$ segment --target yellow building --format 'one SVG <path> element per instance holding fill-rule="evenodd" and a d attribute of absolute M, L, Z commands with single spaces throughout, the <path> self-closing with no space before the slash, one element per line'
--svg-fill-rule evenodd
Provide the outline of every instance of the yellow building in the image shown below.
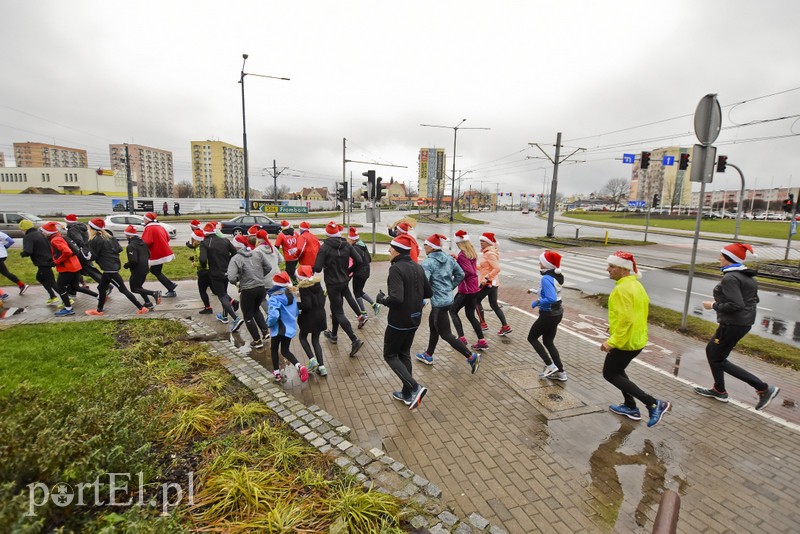
<path fill-rule="evenodd" d="M 116 196 L 127 195 L 127 178 L 124 172 L 116 172 L 111 176 L 99 174 L 96 169 L 64 167 L 6 167 L 0 170 L 0 194 L 13 194 L 26 192 L 57 193 L 76 195 L 103 194 L 110 196 Z M 134 196 L 138 196 L 138 192 L 134 186 Z"/>
<path fill-rule="evenodd" d="M 15 165 L 18 167 L 55 167 L 88 168 L 88 159 L 86 150 L 72 148 L 49 144 L 32 142 L 13 143 L 14 151 Z"/>
<path fill-rule="evenodd" d="M 295 194 L 300 200 L 317 201 L 325 201 L 329 200 L 329 193 L 327 187 L 323 187 L 319 188 L 304 188 L 299 192 Z"/>
<path fill-rule="evenodd" d="M 648 207 L 651 207 L 655 193 L 659 195 L 659 206 L 664 207 L 683 205 L 689 205 L 691 198 L 691 184 L 689 179 L 691 172 L 691 163 L 686 170 L 679 170 L 680 155 L 687 152 L 691 161 L 692 148 L 676 147 L 665 147 L 652 150 L 648 169 L 641 169 L 638 157 L 633 166 L 629 196 L 628 200 L 643 200 L 647 202 Z M 664 157 L 673 157 L 673 165 L 663 165 Z"/>
<path fill-rule="evenodd" d="M 222 142 L 206 140 L 208 141 L 192 141 L 191 146 L 193 181 L 195 196 L 201 198 L 244 198 L 244 152 L 242 148 Z"/>

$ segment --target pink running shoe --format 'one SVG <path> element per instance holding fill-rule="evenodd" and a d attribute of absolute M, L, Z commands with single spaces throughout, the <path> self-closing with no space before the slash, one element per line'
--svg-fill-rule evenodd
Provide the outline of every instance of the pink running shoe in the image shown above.
<path fill-rule="evenodd" d="M 458 338 L 460 342 L 461 342 L 466 346 L 468 346 L 468 342 L 466 338 L 466 337 L 462 337 L 464 336 Z"/>
<path fill-rule="evenodd" d="M 488 342 L 484 339 L 480 339 L 479 341 L 471 346 L 472 350 L 484 350 L 489 348 Z"/>
<path fill-rule="evenodd" d="M 301 365 L 299 368 L 298 372 L 300 377 L 301 382 L 306 382 L 308 379 L 308 371 L 306 367 L 306 366 Z"/>

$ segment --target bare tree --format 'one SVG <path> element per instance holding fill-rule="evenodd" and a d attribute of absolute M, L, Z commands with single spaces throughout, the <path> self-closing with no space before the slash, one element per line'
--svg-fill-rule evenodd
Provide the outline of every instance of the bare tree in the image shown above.
<path fill-rule="evenodd" d="M 175 197 L 182 198 L 192 198 L 194 189 L 192 183 L 188 181 L 182 181 L 174 185 L 174 193 Z"/>
<path fill-rule="evenodd" d="M 613 178 L 608 181 L 601 191 L 601 194 L 605 196 L 616 209 L 624 200 L 626 200 L 630 192 L 630 181 L 624 178 Z"/>

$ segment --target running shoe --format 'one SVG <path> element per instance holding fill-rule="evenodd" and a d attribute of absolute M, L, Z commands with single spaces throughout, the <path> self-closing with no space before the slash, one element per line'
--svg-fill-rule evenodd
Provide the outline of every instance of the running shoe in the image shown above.
<path fill-rule="evenodd" d="M 221 323 L 226 324 L 229 322 L 229 318 L 225 315 L 221 313 L 217 313 L 219 314 L 216 314 L 216 319 L 221 322 Z"/>
<path fill-rule="evenodd" d="M 350 352 L 349 355 L 351 358 L 356 356 L 357 352 L 363 347 L 364 343 L 363 341 L 357 338 L 355 341 L 353 341 L 352 347 Z"/>
<path fill-rule="evenodd" d="M 162 304 L 162 295 L 161 291 L 156 291 L 155 299 L 155 303 L 158 305 Z"/>
<path fill-rule="evenodd" d="M 381 305 L 378 303 L 376 302 L 372 304 L 372 308 L 375 316 L 378 316 L 380 312 Z"/>
<path fill-rule="evenodd" d="M 411 396 L 411 402 L 408 409 L 413 410 L 420 406 L 423 398 L 427 392 L 427 388 L 426 388 L 419 383 L 416 388 L 412 391 Z"/>
<path fill-rule="evenodd" d="M 662 419 L 663 415 L 671 409 L 671 404 L 667 401 L 657 400 L 655 405 L 648 408 L 649 414 L 649 420 L 647 424 L 648 427 L 652 427 L 659 423 Z"/>
<path fill-rule="evenodd" d="M 542 379 L 547 378 L 554 373 L 558 371 L 558 367 L 554 364 L 550 364 L 545 366 L 543 370 L 539 375 L 539 378 Z"/>
<path fill-rule="evenodd" d="M 473 351 L 478 350 L 484 350 L 489 348 L 488 342 L 484 339 L 480 339 L 477 343 L 473 344 L 472 347 L 471 347 Z"/>
<path fill-rule="evenodd" d="M 75 312 L 70 308 L 61 308 L 63 309 L 57 311 L 54 315 L 57 317 L 62 317 L 66 316 L 75 315 Z"/>
<path fill-rule="evenodd" d="M 137 315 L 142 315 L 146 314 L 150 312 L 150 310 L 148 307 L 144 306 L 137 311 Z"/>
<path fill-rule="evenodd" d="M 756 411 L 761 411 L 765 409 L 771 402 L 780 392 L 780 388 L 775 386 L 769 386 L 765 391 L 758 392 L 759 400 L 755 407 Z"/>
<path fill-rule="evenodd" d="M 471 368 L 471 374 L 475 374 L 478 370 L 480 362 L 480 354 L 474 352 L 471 357 L 467 359 L 467 361 Z"/>
<path fill-rule="evenodd" d="M 275 370 L 272 372 L 274 380 L 277 382 L 282 382 L 283 378 L 280 371 L 279 370 Z"/>
<path fill-rule="evenodd" d="M 427 352 L 422 352 L 424 353 L 417 353 L 416 355 L 416 359 L 427 365 L 432 366 L 434 363 L 433 357 L 427 354 Z"/>
<path fill-rule="evenodd" d="M 357 324 L 358 329 L 362 329 L 364 325 L 368 322 L 369 319 L 367 315 L 364 313 L 365 314 L 361 314 L 358 318 L 358 326 Z"/>
<path fill-rule="evenodd" d="M 466 346 L 464 347 L 468 346 L 468 342 L 466 338 L 466 337 L 461 336 L 463 337 L 459 337 L 458 340 Z"/>
<path fill-rule="evenodd" d="M 24 295 L 29 288 L 30 286 L 27 284 L 22 285 L 19 290 L 19 296 Z"/>
<path fill-rule="evenodd" d="M 319 366 L 317 370 L 317 374 L 320 376 L 327 376 L 328 374 L 328 372 L 325 366 Z"/>
<path fill-rule="evenodd" d="M 712 385 L 712 388 L 707 388 L 695 387 L 694 391 L 701 396 L 713 398 L 721 402 L 725 403 L 729 402 L 729 396 L 727 392 L 719 392 Z"/>
<path fill-rule="evenodd" d="M 500 336 L 504 336 L 511 333 L 512 329 L 509 325 L 505 325 L 501 327 L 501 328 L 498 332 L 499 337 Z"/>
<path fill-rule="evenodd" d="M 411 399 L 410 397 L 403 394 L 402 391 L 396 391 L 392 393 L 392 399 L 405 403 L 408 407 L 411 403 Z"/>
<path fill-rule="evenodd" d="M 623 405 L 610 405 L 609 408 L 610 411 L 616 414 L 625 416 L 633 420 L 637 421 L 641 420 L 641 414 L 639 408 L 631 408 L 627 406 Z"/>
<path fill-rule="evenodd" d="M 550 380 L 567 381 L 568 377 L 565 371 L 557 371 L 548 377 Z"/>
<path fill-rule="evenodd" d="M 327 330 L 323 332 L 324 337 L 330 342 L 333 344 L 337 344 L 338 342 L 338 337 L 333 335 L 330 331 Z"/>
<path fill-rule="evenodd" d="M 250 347 L 254 349 L 262 349 L 264 348 L 264 344 L 262 340 L 261 339 L 257 339 L 250 342 Z"/>
<path fill-rule="evenodd" d="M 46 300 L 46 304 L 49 305 L 53 305 L 58 303 L 62 300 L 57 296 Z"/>
<path fill-rule="evenodd" d="M 165 298 L 176 298 L 177 296 L 176 292 L 173 290 L 167 292 L 162 296 Z"/>
<path fill-rule="evenodd" d="M 211 314 L 213 313 L 213 309 L 210 307 L 205 307 L 197 313 L 202 314 Z"/>
<path fill-rule="evenodd" d="M 103 316 L 105 312 L 94 309 L 90 309 L 85 311 L 85 314 L 91 316 Z"/>
<path fill-rule="evenodd" d="M 298 368 L 298 372 L 301 382 L 305 382 L 308 380 L 308 376 L 309 374 L 307 369 L 306 366 L 300 365 Z"/>
<path fill-rule="evenodd" d="M 233 333 L 237 332 L 244 323 L 244 321 L 241 317 L 237 317 L 232 324 L 230 329 L 231 333 Z"/>
<path fill-rule="evenodd" d="M 0 301 L 6 301 L 11 296 L 7 293 L 2 294 L 4 295 L 0 295 Z"/>
<path fill-rule="evenodd" d="M 316 358 L 311 358 L 307 367 L 307 368 L 310 373 L 315 371 L 319 366 L 318 362 Z"/>
<path fill-rule="evenodd" d="M 481 321 L 480 326 L 483 331 L 488 331 L 489 329 L 488 325 L 486 322 L 482 322 Z"/>

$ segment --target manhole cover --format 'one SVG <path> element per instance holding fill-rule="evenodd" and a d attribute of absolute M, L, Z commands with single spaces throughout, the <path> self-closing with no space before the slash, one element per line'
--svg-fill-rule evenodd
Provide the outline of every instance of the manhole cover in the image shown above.
<path fill-rule="evenodd" d="M 548 395 L 548 398 L 553 401 L 559 401 L 563 400 L 563 397 L 561 395 L 553 393 L 552 393 Z"/>

